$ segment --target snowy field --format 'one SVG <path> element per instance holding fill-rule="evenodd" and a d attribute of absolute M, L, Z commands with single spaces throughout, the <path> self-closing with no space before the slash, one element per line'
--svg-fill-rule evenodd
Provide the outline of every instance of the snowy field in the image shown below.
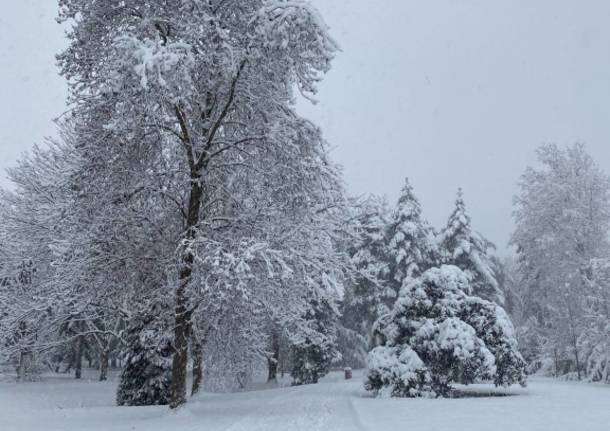
<path fill-rule="evenodd" d="M 115 383 L 77 382 L 68 377 L 47 378 L 44 382 L 26 384 L 0 383 L 0 431 L 93 430 L 250 431 L 314 431 L 318 430 L 341 431 L 353 430 L 476 431 L 608 431 L 610 427 L 610 386 L 565 382 L 534 378 L 526 389 L 517 388 L 495 392 L 512 396 L 447 399 L 371 399 L 362 389 L 362 375 L 358 372 L 352 381 L 343 381 L 340 373 L 333 373 L 317 385 L 271 389 L 231 394 L 204 394 L 190 401 L 187 407 L 177 413 L 171 412 L 165 407 L 114 407 Z M 467 391 L 492 391 L 488 386 L 470 386 Z"/>

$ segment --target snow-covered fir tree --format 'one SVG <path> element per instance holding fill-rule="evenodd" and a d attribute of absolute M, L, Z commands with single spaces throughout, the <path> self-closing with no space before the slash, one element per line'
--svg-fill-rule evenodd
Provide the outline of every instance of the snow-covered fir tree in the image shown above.
<path fill-rule="evenodd" d="M 525 384 L 525 363 L 518 350 L 513 326 L 503 309 L 494 303 L 471 295 L 470 281 L 465 273 L 455 266 L 445 265 L 439 268 L 431 268 L 419 277 L 405 284 L 391 313 L 379 321 L 376 330 L 382 340 L 381 345 L 372 350 L 368 359 L 368 371 L 365 385 L 366 389 L 382 396 L 405 397 L 445 397 L 450 395 L 452 383 L 472 383 L 479 379 L 490 379 L 497 385 Z"/>
<path fill-rule="evenodd" d="M 372 330 L 375 322 L 390 311 L 402 284 L 418 276 L 424 271 L 434 265 L 437 259 L 437 253 L 433 229 L 423 217 L 421 206 L 407 178 L 395 207 L 390 213 L 384 199 L 371 197 L 357 204 L 355 222 L 358 239 L 349 250 L 356 273 L 354 279 L 347 283 L 342 305 L 342 326 L 339 331 L 339 338 L 342 348 L 351 362 L 345 365 L 358 366 L 363 365 L 362 350 L 370 350 L 375 343 Z"/>
<path fill-rule="evenodd" d="M 385 311 L 387 304 L 395 298 L 394 292 L 388 287 L 386 282 L 390 275 L 390 265 L 388 264 L 387 231 L 389 223 L 389 214 L 386 199 L 371 196 L 366 199 L 355 204 L 354 231 L 357 236 L 356 240 L 350 243 L 349 252 L 352 263 L 356 269 L 355 280 L 349 293 L 352 305 L 358 308 L 357 313 L 360 320 L 370 318 L 374 321 L 379 315 Z"/>
<path fill-rule="evenodd" d="M 158 316 L 163 315 L 161 304 L 157 305 L 137 314 L 130 323 L 124 334 L 124 341 L 127 347 L 124 359 L 125 365 L 121 373 L 116 398 L 118 405 L 123 406 L 168 405 L 170 400 L 171 366 L 172 350 L 171 339 L 160 324 Z"/>
<path fill-rule="evenodd" d="M 435 265 L 437 258 L 437 251 L 435 246 L 434 231 L 427 221 L 423 218 L 421 206 L 407 178 L 406 180 L 395 208 L 392 214 L 387 230 L 387 247 L 389 270 L 389 284 L 397 295 L 402 285 L 418 277 L 429 268 Z"/>
<path fill-rule="evenodd" d="M 501 305 L 504 303 L 504 297 L 496 278 L 496 268 L 489 252 L 494 248 L 493 244 L 471 228 L 471 219 L 466 210 L 462 190 L 459 189 L 455 203 L 455 207 L 449 218 L 446 227 L 438 234 L 438 240 L 442 262 L 456 266 L 463 270 L 469 279 L 473 294 Z"/>

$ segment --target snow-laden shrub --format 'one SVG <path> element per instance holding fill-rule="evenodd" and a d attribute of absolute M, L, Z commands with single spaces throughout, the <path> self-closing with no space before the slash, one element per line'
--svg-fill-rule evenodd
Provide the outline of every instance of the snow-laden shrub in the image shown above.
<path fill-rule="evenodd" d="M 333 345 L 322 335 L 317 334 L 312 337 L 306 337 L 292 346 L 291 355 L 292 353 L 292 366 L 291 375 L 293 379 L 292 385 L 313 384 L 318 383 L 319 379 L 328 373 L 332 362 L 335 357 L 335 350 Z"/>
<path fill-rule="evenodd" d="M 376 331 L 382 344 L 368 355 L 368 373 L 365 384 L 366 389 L 382 395 L 414 397 L 419 396 L 449 396 L 452 382 L 467 384 L 480 379 L 493 380 L 496 385 L 525 384 L 525 362 L 518 351 L 513 326 L 502 308 L 491 302 L 468 295 L 470 288 L 467 276 L 455 265 L 429 269 L 423 275 L 404 286 L 392 311 L 377 322 Z"/>

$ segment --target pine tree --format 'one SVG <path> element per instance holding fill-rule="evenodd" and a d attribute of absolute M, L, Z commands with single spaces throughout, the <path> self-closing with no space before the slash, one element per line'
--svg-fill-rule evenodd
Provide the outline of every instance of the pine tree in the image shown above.
<path fill-rule="evenodd" d="M 378 324 L 377 330 L 384 342 L 369 354 L 367 378 L 365 384 L 366 389 L 377 394 L 398 397 L 414 397 L 423 396 L 446 397 L 450 395 L 452 382 L 467 384 L 479 379 L 492 379 L 496 385 L 525 384 L 525 363 L 518 351 L 513 327 L 504 310 L 493 303 L 467 294 L 470 290 L 469 281 L 465 273 L 455 266 L 444 266 L 428 270 L 420 277 L 405 285 L 391 313 Z"/>
<path fill-rule="evenodd" d="M 348 284 L 343 300 L 342 319 L 343 327 L 340 332 L 342 351 L 353 360 L 354 367 L 359 365 L 358 357 L 361 350 L 369 351 L 376 341 L 372 336 L 375 322 L 389 313 L 403 283 L 407 283 L 435 264 L 437 256 L 433 229 L 422 216 L 421 206 L 407 178 L 394 211 L 389 216 L 384 201 L 371 198 L 361 204 L 357 230 L 360 234 L 360 240 L 350 252 L 357 276 L 354 282 Z"/>
<path fill-rule="evenodd" d="M 475 295 L 503 306 L 504 297 L 496 278 L 496 268 L 487 250 L 494 248 L 493 244 L 471 229 L 471 219 L 466 210 L 462 190 L 459 189 L 455 203 L 455 207 L 444 230 L 440 233 L 438 241 L 441 249 L 441 256 L 443 263 L 457 266 L 465 272 Z"/>
<path fill-rule="evenodd" d="M 128 348 L 125 358 L 125 366 L 120 376 L 120 381 L 117 392 L 117 404 L 130 406 L 163 405 L 169 404 L 170 398 L 171 370 L 171 360 L 173 351 L 170 338 L 163 333 L 158 324 L 158 311 L 154 306 L 152 309 L 138 314 L 132 321 L 126 331 L 125 342 Z"/>
<path fill-rule="evenodd" d="M 389 262 L 389 284 L 397 295 L 402 285 L 418 277 L 425 271 L 435 264 L 436 253 L 433 229 L 423 217 L 420 203 L 414 194 L 413 189 L 407 178 L 389 224 L 387 234 Z"/>

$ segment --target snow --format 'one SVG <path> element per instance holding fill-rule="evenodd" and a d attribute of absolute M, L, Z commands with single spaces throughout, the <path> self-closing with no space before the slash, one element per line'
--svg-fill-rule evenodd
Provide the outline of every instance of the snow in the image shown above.
<path fill-rule="evenodd" d="M 380 397 L 390 397 L 394 391 L 396 382 L 403 382 L 407 384 L 412 381 L 414 387 L 417 383 L 419 375 L 426 372 L 425 365 L 416 352 L 408 346 L 400 346 L 392 347 L 378 346 L 370 352 L 367 358 L 367 365 L 370 370 L 376 370 L 373 372 L 380 373 L 381 378 L 389 384 L 380 391 Z"/>
<path fill-rule="evenodd" d="M 471 326 L 457 318 L 449 318 L 438 324 L 438 333 L 435 341 L 438 345 L 439 349 L 451 351 L 455 357 L 465 360 L 474 358 L 477 353 L 482 352 L 485 357 L 485 364 L 487 369 L 492 368 L 494 363 L 494 357 L 478 338 L 475 331 Z M 429 319 L 427 322 L 433 323 Z M 426 337 L 425 333 L 422 338 Z"/>
<path fill-rule="evenodd" d="M 140 40 L 131 36 L 124 36 L 117 38 L 116 43 L 117 47 L 125 50 L 128 55 L 132 56 L 136 63 L 133 67 L 133 69 L 140 79 L 140 84 L 143 89 L 147 89 L 148 85 L 151 80 L 158 82 L 162 87 L 167 85 L 164 75 L 171 75 L 175 68 L 183 63 L 188 67 L 192 66 L 194 60 L 190 54 L 192 49 L 188 44 L 180 42 L 167 45 L 162 44 L 160 40 Z"/>
<path fill-rule="evenodd" d="M 558 381 L 544 378 L 532 378 L 528 388 L 495 389 L 488 385 L 474 385 L 463 389 L 468 393 L 478 392 L 479 396 L 453 399 L 387 399 L 371 398 L 362 387 L 363 371 L 354 371 L 354 379 L 345 381 L 341 372 L 332 373 L 319 384 L 296 387 L 287 387 L 229 394 L 203 394 L 189 401 L 186 407 L 176 413 L 164 407 L 114 407 L 115 382 L 75 381 L 67 376 L 46 377 L 44 381 L 24 384 L 0 383 L 0 431 L 98 430 L 195 431 L 282 431 L 289 430 L 376 431 L 391 430 L 444 431 L 448 430 L 493 431 L 607 431 L 610 420 L 610 385 Z M 479 397 L 482 392 L 514 396 Z"/>

